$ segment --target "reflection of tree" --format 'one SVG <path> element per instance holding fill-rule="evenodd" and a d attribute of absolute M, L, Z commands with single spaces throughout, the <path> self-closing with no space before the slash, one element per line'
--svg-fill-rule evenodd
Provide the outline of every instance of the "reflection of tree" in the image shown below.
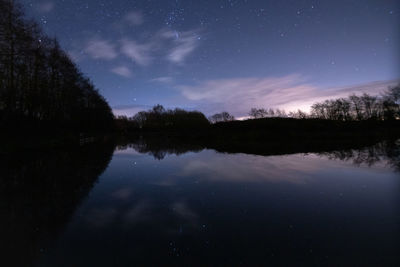
<path fill-rule="evenodd" d="M 89 192 L 99 176 L 107 167 L 112 155 L 114 146 L 106 144 L 98 147 L 88 146 L 73 150 L 48 153 L 27 156 L 23 155 L 13 156 L 5 158 L 0 161 L 0 207 L 1 211 L 0 230 L 0 249 L 4 257 L 0 260 L 8 266 L 32 266 L 34 261 L 38 258 L 39 254 L 46 251 L 47 246 L 64 227 L 81 201 Z"/>
<path fill-rule="evenodd" d="M 205 148 L 198 144 L 194 142 L 193 143 L 182 141 L 172 138 L 152 137 L 154 138 L 144 138 L 137 139 L 128 144 L 118 146 L 117 148 L 122 150 L 127 148 L 131 148 L 140 153 L 146 153 L 152 155 L 156 159 L 161 160 L 165 158 L 165 156 L 174 154 L 179 156 L 188 152 L 196 152 L 200 151 Z"/>
<path fill-rule="evenodd" d="M 217 141 L 210 139 L 198 139 L 194 138 L 190 139 L 185 139 L 174 137 L 150 136 L 142 136 L 142 137 L 125 141 L 125 143 L 117 148 L 122 150 L 129 147 L 140 153 L 146 153 L 151 155 L 158 160 L 162 160 L 166 155 L 171 154 L 180 155 L 189 152 L 197 152 L 207 148 L 213 149 L 219 152 L 228 153 L 241 153 L 270 156 L 271 155 L 277 155 L 301 153 L 315 153 L 333 159 L 337 159 L 345 161 L 351 161 L 357 165 L 365 164 L 371 166 L 379 162 L 386 162 L 393 168 L 400 171 L 400 140 L 396 141 L 390 141 L 372 142 L 369 140 L 354 140 L 350 139 L 346 142 L 342 141 L 325 143 L 305 141 L 301 142 L 297 140 L 290 143 L 277 140 L 273 140 L 269 142 L 267 140 L 262 143 L 257 143 L 254 147 L 253 143 L 238 142 L 237 139 L 231 142 L 219 139 Z"/>
<path fill-rule="evenodd" d="M 331 159 L 338 159 L 344 161 L 352 161 L 353 164 L 359 166 L 364 164 L 370 167 L 380 162 L 384 162 L 397 171 L 400 171 L 400 140 L 395 141 L 391 140 L 392 141 L 383 141 L 371 146 L 358 149 L 339 150 L 337 151 L 318 153 Z"/>

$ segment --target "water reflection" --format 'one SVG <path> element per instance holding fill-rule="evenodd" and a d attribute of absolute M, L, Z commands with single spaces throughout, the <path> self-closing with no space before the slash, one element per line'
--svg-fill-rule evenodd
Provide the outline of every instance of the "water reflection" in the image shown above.
<path fill-rule="evenodd" d="M 369 146 L 359 149 L 335 150 L 337 151 L 325 152 L 319 153 L 319 155 L 328 157 L 330 159 L 339 159 L 339 160 L 351 162 L 357 166 L 366 165 L 370 167 L 380 164 L 384 164 L 389 167 L 398 172 L 400 172 L 400 140 L 386 140 L 376 143 L 375 145 Z"/>
<path fill-rule="evenodd" d="M 1 158 L 0 165 L 0 210 L 1 214 L 0 225 L 0 255 L 1 253 L 0 266 L 31 266 L 51 245 L 56 238 L 60 234 L 80 203 L 91 190 L 100 174 L 106 169 L 111 158 L 114 148 L 112 144 L 105 143 L 101 146 L 88 146 L 63 151 L 13 155 Z"/>
<path fill-rule="evenodd" d="M 397 248 L 400 244 L 399 191 L 399 163 L 399 141 L 384 141 L 371 146 L 359 146 L 355 148 L 338 146 L 326 153 L 314 147 L 297 146 L 283 149 L 296 154 L 274 155 L 275 151 L 259 150 L 258 154 L 251 150 L 235 148 L 239 153 L 220 153 L 199 142 L 158 138 L 141 138 L 132 143 L 123 142 L 114 149 L 114 144 L 98 144 L 73 150 L 3 159 L 0 166 L 1 176 L 0 200 L 2 213 L 0 249 L 3 256 L 0 260 L 0 264 L 6 266 L 90 266 L 241 265 L 395 265 L 399 262 Z"/>
<path fill-rule="evenodd" d="M 300 142 L 296 145 L 290 146 L 286 144 L 281 144 L 282 150 L 276 150 L 276 142 L 272 147 L 266 142 L 256 150 L 243 146 L 233 146 L 215 147 L 210 143 L 199 142 L 198 140 L 183 140 L 175 138 L 155 137 L 140 137 L 130 141 L 130 143 L 122 142 L 115 150 L 127 152 L 128 148 L 140 154 L 145 154 L 152 155 L 155 159 L 160 160 L 164 159 L 168 155 L 181 155 L 190 152 L 199 152 L 205 149 L 212 149 L 222 153 L 238 154 L 239 153 L 268 156 L 298 154 L 315 154 L 322 157 L 350 162 L 358 166 L 364 165 L 369 166 L 384 164 L 396 171 L 400 171 L 400 140 L 354 140 L 353 146 L 347 142 L 344 143 L 338 142 L 320 146 L 316 144 L 305 144 Z M 282 162 L 283 167 L 291 164 L 290 162 Z M 284 158 L 278 156 L 277 161 L 284 161 Z M 216 164 L 222 168 L 225 164 Z M 232 162 L 234 165 L 235 158 Z M 273 158 L 268 159 L 273 161 Z"/>
<path fill-rule="evenodd" d="M 126 143 L 121 142 L 116 149 L 120 151 L 123 151 L 129 148 L 133 149 L 139 153 L 147 154 L 151 155 L 156 159 L 161 160 L 165 158 L 165 156 L 173 154 L 177 155 L 181 155 L 190 152 L 199 152 L 206 148 L 193 140 L 185 141 L 185 140 L 155 137 L 149 137 L 145 138 L 141 137 L 128 142 L 130 143 Z"/>

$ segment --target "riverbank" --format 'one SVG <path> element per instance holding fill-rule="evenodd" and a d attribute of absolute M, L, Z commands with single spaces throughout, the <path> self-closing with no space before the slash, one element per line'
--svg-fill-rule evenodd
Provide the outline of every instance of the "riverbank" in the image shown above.
<path fill-rule="evenodd" d="M 181 128 L 177 129 L 169 126 L 162 128 L 131 129 L 127 131 L 117 129 L 112 132 L 90 132 L 84 133 L 59 129 L 42 129 L 8 130 L 0 133 L 0 153 L 4 154 L 22 151 L 59 148 L 70 146 L 78 146 L 94 142 L 99 142 L 112 139 L 117 140 L 135 141 L 139 138 L 143 138 L 158 146 L 166 146 L 170 143 L 191 147 L 209 148 L 226 152 L 242 152 L 258 154 L 275 154 L 299 152 L 326 151 L 351 147 L 360 147 L 388 139 L 393 140 L 400 138 L 400 121 L 351 121 L 347 122 L 311 119 L 269 118 L 240 121 L 235 121 L 218 123 L 196 128 Z"/>

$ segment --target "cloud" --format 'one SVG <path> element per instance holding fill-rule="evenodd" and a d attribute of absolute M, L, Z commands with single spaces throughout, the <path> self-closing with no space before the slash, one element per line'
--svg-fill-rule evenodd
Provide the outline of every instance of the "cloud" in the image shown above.
<path fill-rule="evenodd" d="M 172 77 L 164 76 L 165 77 L 161 77 L 155 78 L 149 81 L 153 82 L 166 83 L 166 84 L 171 83 L 174 81 Z"/>
<path fill-rule="evenodd" d="M 185 85 L 177 87 L 185 98 L 197 104 L 200 109 L 207 113 L 212 113 L 226 110 L 232 113 L 236 116 L 245 116 L 252 107 L 277 108 L 282 108 L 291 111 L 301 109 L 307 112 L 311 105 L 316 102 L 331 98 L 345 97 L 352 93 L 363 93 L 378 94 L 389 86 L 396 84 L 396 81 L 387 81 L 373 82 L 356 86 L 326 89 L 310 84 L 303 76 L 297 75 L 291 75 L 282 77 L 256 78 L 236 78 L 230 79 L 210 80 L 194 85 Z"/>
<path fill-rule="evenodd" d="M 82 53 L 79 52 L 75 50 L 70 50 L 68 51 L 67 52 L 67 53 L 70 58 L 73 62 L 77 62 L 81 61 L 83 57 Z"/>
<path fill-rule="evenodd" d="M 124 21 L 126 21 L 129 25 L 133 26 L 137 26 L 143 24 L 144 21 L 142 13 L 137 11 L 132 11 L 124 16 Z"/>
<path fill-rule="evenodd" d="M 154 58 L 164 58 L 171 63 L 182 64 L 185 60 L 198 46 L 198 34 L 194 31 L 186 31 L 182 32 L 172 31 L 168 29 L 163 29 L 155 33 L 153 38 L 143 43 L 138 43 L 137 41 L 129 39 L 123 39 L 121 42 L 121 52 L 138 64 L 144 66 L 150 65 Z"/>
<path fill-rule="evenodd" d="M 132 77 L 132 73 L 130 69 L 124 66 L 118 66 L 120 67 L 116 67 L 110 70 L 112 71 L 112 72 L 123 77 L 128 78 Z"/>
<path fill-rule="evenodd" d="M 48 13 L 52 11 L 54 9 L 55 5 L 53 2 L 48 1 L 46 2 L 41 2 L 37 4 L 36 9 L 38 12 L 43 13 Z"/>
<path fill-rule="evenodd" d="M 118 55 L 114 45 L 113 44 L 106 40 L 97 39 L 93 39 L 88 41 L 84 50 L 87 54 L 88 54 L 94 59 L 103 59 L 110 60 L 115 59 Z"/>
<path fill-rule="evenodd" d="M 178 32 L 176 31 L 166 31 L 163 33 L 163 37 L 172 40 L 173 46 L 168 53 L 167 58 L 170 62 L 180 64 L 184 62 L 185 58 L 189 56 L 195 49 L 198 45 L 198 36 L 195 31 Z"/>
<path fill-rule="evenodd" d="M 133 40 L 125 39 L 121 41 L 121 52 L 126 56 L 136 63 L 143 66 L 146 66 L 150 64 L 152 60 L 152 56 L 150 54 L 153 45 L 151 43 L 145 44 L 139 44 L 135 41 Z"/>
<path fill-rule="evenodd" d="M 123 38 L 115 43 L 100 37 L 94 36 L 83 44 L 83 50 L 80 45 L 70 52 L 71 56 L 76 59 L 82 59 L 82 52 L 78 53 L 79 49 L 89 56 L 93 59 L 113 60 L 122 55 L 126 58 L 131 60 L 139 66 L 148 66 L 152 64 L 155 59 L 167 61 L 178 65 L 182 64 L 189 55 L 195 50 L 198 45 L 197 35 L 196 31 L 188 31 L 182 32 L 172 31 L 168 29 L 161 29 L 153 34 L 151 38 L 140 38 L 139 40 L 131 38 Z M 141 21 L 139 12 L 131 12 L 125 17 L 125 21 L 129 21 L 130 24 L 138 25 Z M 128 71 L 120 69 L 112 71 L 115 73 L 120 74 L 125 77 L 129 77 Z M 166 83 L 170 82 L 167 77 L 159 77 L 165 80 L 159 79 L 157 81 Z"/>
<path fill-rule="evenodd" d="M 333 163 L 328 159 L 318 157 L 312 154 L 305 155 L 301 154 L 274 156 L 264 156 L 240 154 L 233 154 L 215 153 L 211 151 L 205 151 L 195 159 L 191 159 L 184 162 L 182 170 L 176 175 L 182 177 L 186 177 L 196 173 L 202 180 L 231 182 L 234 183 L 262 183 L 266 182 L 304 184 L 311 180 L 312 176 L 309 176 L 321 170 L 332 168 L 332 166 L 342 168 L 346 167 L 340 162 Z"/>
<path fill-rule="evenodd" d="M 137 105 L 134 104 L 130 105 L 124 105 L 116 106 L 112 107 L 112 108 L 114 115 L 119 116 L 132 116 L 141 111 L 147 110 L 152 108 L 152 106 L 144 105 Z"/>

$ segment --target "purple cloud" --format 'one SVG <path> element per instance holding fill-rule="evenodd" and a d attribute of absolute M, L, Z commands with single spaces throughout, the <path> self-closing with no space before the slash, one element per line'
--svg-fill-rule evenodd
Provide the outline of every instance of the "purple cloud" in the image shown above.
<path fill-rule="evenodd" d="M 388 86 L 394 85 L 399 81 L 381 81 L 353 86 L 336 88 L 321 88 L 308 82 L 305 78 L 299 75 L 291 75 L 282 77 L 256 78 L 236 78 L 230 79 L 210 80 L 194 85 L 182 85 L 177 87 L 183 97 L 195 104 L 199 109 L 208 114 L 225 110 L 230 112 L 239 117 L 246 116 L 252 107 L 279 108 L 289 111 L 300 109 L 305 111 L 309 111 L 311 105 L 316 102 L 332 98 L 346 97 L 353 93 L 359 94 L 363 93 L 367 93 L 376 95 L 388 88 Z"/>

